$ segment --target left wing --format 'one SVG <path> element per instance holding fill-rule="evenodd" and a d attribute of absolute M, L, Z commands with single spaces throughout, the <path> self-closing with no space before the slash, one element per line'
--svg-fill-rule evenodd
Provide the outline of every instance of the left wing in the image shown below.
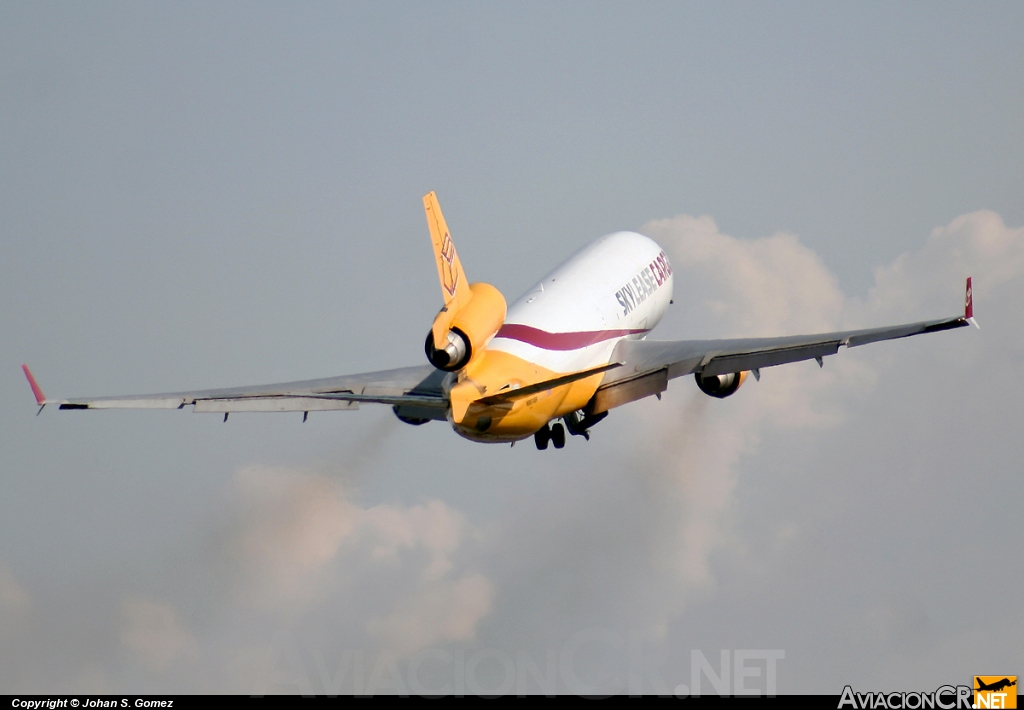
<path fill-rule="evenodd" d="M 761 368 L 805 360 L 816 359 L 821 366 L 823 357 L 836 354 L 840 347 L 855 347 L 875 342 L 958 328 L 974 324 L 971 279 L 968 277 L 964 316 L 885 327 L 773 338 L 672 341 L 623 340 L 618 343 L 610 359 L 624 365 L 608 373 L 595 396 L 595 413 L 666 390 L 669 379 L 695 373 L 705 376 L 751 371 L 758 377 Z"/>
<path fill-rule="evenodd" d="M 441 384 L 446 373 L 427 365 L 414 367 L 328 378 L 266 385 L 169 393 L 57 400 L 48 400 L 26 366 L 22 366 L 40 406 L 56 402 L 60 409 L 106 409 L 115 408 L 180 409 L 192 404 L 194 412 L 277 412 L 357 409 L 361 402 L 388 404 L 401 409 L 403 414 L 415 418 L 445 420 L 448 406 Z"/>

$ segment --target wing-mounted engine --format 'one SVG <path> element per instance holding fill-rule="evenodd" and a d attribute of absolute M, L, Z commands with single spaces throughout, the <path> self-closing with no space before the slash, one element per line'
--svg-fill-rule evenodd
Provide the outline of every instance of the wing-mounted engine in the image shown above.
<path fill-rule="evenodd" d="M 736 373 L 726 373 L 706 376 L 699 372 L 694 374 L 698 386 L 701 391 L 710 396 L 718 398 L 725 398 L 735 393 L 746 379 L 748 373 L 747 371 Z"/>
<path fill-rule="evenodd" d="M 483 350 L 504 323 L 507 308 L 505 298 L 494 286 L 484 283 L 473 283 L 469 288 L 472 295 L 468 302 L 453 314 L 444 308 L 436 317 L 434 326 L 426 336 L 425 351 L 428 361 L 436 368 L 447 371 L 456 371 L 468 365 L 475 355 Z M 437 346 L 437 333 L 439 324 L 442 329 L 447 328 L 441 347 Z"/>

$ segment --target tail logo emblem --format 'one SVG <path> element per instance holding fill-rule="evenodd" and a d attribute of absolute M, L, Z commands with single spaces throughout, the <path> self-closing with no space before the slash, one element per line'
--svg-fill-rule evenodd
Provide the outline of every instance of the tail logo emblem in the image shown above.
<path fill-rule="evenodd" d="M 444 235 L 440 253 L 442 258 L 447 266 L 443 270 L 443 286 L 449 297 L 454 297 L 458 281 L 458 274 L 454 272 L 453 265 L 455 254 L 454 244 L 450 237 L 450 234 L 446 231 Z"/>

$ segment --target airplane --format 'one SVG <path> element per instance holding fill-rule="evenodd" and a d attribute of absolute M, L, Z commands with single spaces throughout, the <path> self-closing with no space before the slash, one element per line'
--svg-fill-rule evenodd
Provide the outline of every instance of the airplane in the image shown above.
<path fill-rule="evenodd" d="M 865 344 L 974 325 L 971 281 L 968 277 L 963 316 L 877 328 L 770 338 L 653 341 L 646 338 L 672 303 L 673 269 L 663 249 L 650 238 L 628 230 L 609 234 L 580 249 L 509 306 L 499 290 L 488 283 L 469 283 L 434 192 L 423 199 L 443 300 L 424 342 L 427 364 L 391 370 L 277 384 L 158 394 L 55 400 L 47 399 L 27 366 L 22 366 L 41 412 L 46 404 L 57 403 L 61 410 L 130 409 L 181 409 L 228 414 L 234 412 L 302 412 L 304 422 L 311 411 L 352 410 L 369 403 L 390 405 L 400 421 L 416 426 L 432 421 L 447 421 L 460 436 L 476 442 L 513 444 L 533 436 L 537 449 L 564 448 L 567 433 L 590 440 L 590 428 L 606 417 L 611 409 L 650 396 L 661 397 L 671 379 L 692 374 L 700 391 L 717 399 L 733 395 L 751 374 L 758 380 L 763 368 L 812 359 L 822 366 L 824 357 Z"/>
<path fill-rule="evenodd" d="M 981 678 L 976 678 L 978 686 L 975 690 L 978 691 L 990 691 L 997 692 L 1006 688 L 1011 687 L 1016 685 L 1016 680 L 1010 681 L 1009 677 L 1005 677 L 988 685 L 979 679 Z"/>

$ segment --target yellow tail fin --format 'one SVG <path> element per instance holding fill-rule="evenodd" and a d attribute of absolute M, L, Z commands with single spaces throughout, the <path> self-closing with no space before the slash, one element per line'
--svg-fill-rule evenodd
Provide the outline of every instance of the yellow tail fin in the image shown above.
<path fill-rule="evenodd" d="M 435 193 L 431 192 L 423 197 L 425 211 L 435 256 L 444 303 L 444 307 L 435 320 L 432 329 L 436 348 L 443 348 L 451 322 L 458 310 L 466 305 L 472 297 L 469 285 L 449 232 Z"/>

